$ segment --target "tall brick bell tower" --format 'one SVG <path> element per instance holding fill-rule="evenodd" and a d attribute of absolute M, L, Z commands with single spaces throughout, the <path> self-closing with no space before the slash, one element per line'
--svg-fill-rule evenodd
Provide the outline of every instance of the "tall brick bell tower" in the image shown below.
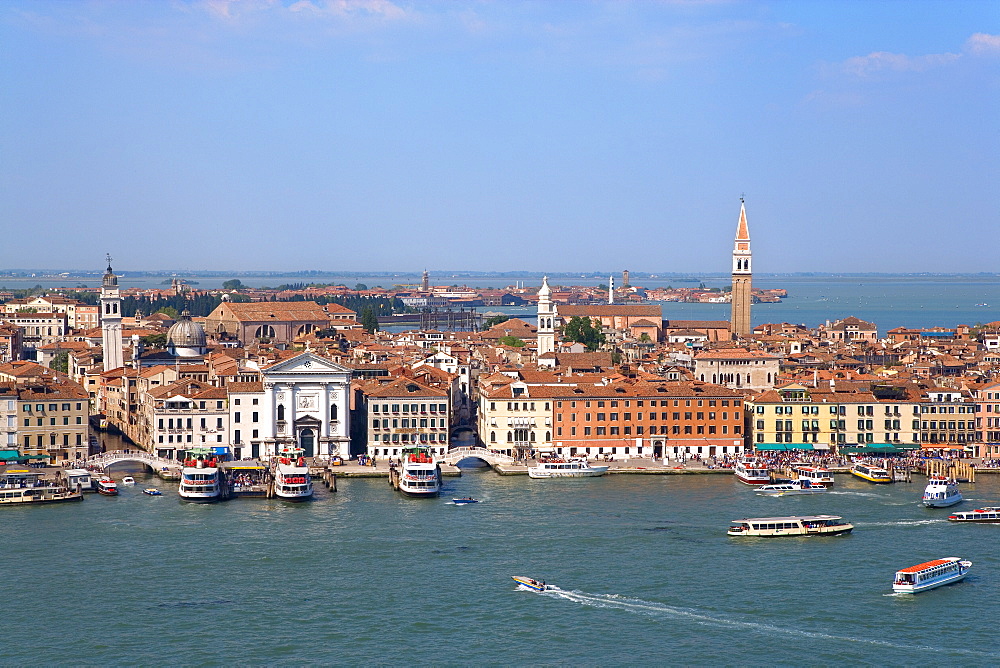
<path fill-rule="evenodd" d="M 751 333 L 750 314 L 752 298 L 751 290 L 752 280 L 750 239 L 745 211 L 744 200 L 741 196 L 741 208 L 733 252 L 730 330 L 734 338 L 746 337 Z"/>

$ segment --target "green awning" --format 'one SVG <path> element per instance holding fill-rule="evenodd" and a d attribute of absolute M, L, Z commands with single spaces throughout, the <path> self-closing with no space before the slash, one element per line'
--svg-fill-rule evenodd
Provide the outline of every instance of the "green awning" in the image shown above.
<path fill-rule="evenodd" d="M 808 450 L 814 450 L 814 445 L 806 443 L 754 443 L 754 450 L 775 451 Z"/>
<path fill-rule="evenodd" d="M 838 452 L 844 454 L 859 455 L 870 454 L 902 454 L 919 446 L 905 447 L 907 446 L 889 444 L 872 444 L 845 446 L 838 446 Z"/>
<path fill-rule="evenodd" d="M 51 455 L 46 454 L 42 455 L 25 455 L 18 458 L 24 460 L 30 460 L 34 459 L 38 460 L 45 459 L 50 459 Z"/>

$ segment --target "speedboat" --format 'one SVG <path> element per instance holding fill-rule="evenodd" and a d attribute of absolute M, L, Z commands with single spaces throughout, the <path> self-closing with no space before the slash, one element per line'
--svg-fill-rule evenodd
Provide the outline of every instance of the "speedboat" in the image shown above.
<path fill-rule="evenodd" d="M 727 533 L 731 536 L 775 537 L 794 536 L 829 535 L 837 535 L 849 533 L 853 530 L 853 525 L 843 521 L 843 517 L 828 515 L 819 515 L 815 516 L 802 516 L 747 518 L 733 521 Z"/>
<path fill-rule="evenodd" d="M 418 447 L 408 451 L 404 454 L 398 481 L 398 489 L 405 494 L 418 497 L 431 497 L 439 494 L 441 486 L 441 475 L 440 468 L 433 457 L 426 449 Z"/>
<path fill-rule="evenodd" d="M 948 521 L 961 522 L 988 523 L 1000 523 L 1000 507 L 983 507 L 985 508 L 976 509 L 972 511 L 966 511 L 958 512 L 948 517 Z"/>
<path fill-rule="evenodd" d="M 539 479 L 565 477 L 598 477 L 607 472 L 609 466 L 592 466 L 584 459 L 575 458 L 570 460 L 560 459 L 548 459 L 539 461 L 537 466 L 528 468 L 528 474 L 530 478 Z"/>
<path fill-rule="evenodd" d="M 850 473 L 855 476 L 872 483 L 881 484 L 892 483 L 893 480 L 887 469 L 859 462 L 851 468 Z"/>
<path fill-rule="evenodd" d="M 476 503 L 480 502 L 478 500 L 471 497 L 466 497 L 464 498 L 456 498 L 452 500 L 455 505 L 463 505 Z"/>
<path fill-rule="evenodd" d="M 765 485 L 755 489 L 755 493 L 764 495 L 777 496 L 800 494 L 810 494 L 826 492 L 828 491 L 827 487 L 821 484 L 813 483 L 808 480 L 799 478 L 801 479 L 775 484 Z"/>
<path fill-rule="evenodd" d="M 134 478 L 130 476 L 126 476 L 122 478 L 121 483 L 123 485 L 130 486 L 135 485 L 135 481 L 136 482 Z"/>
<path fill-rule="evenodd" d="M 916 593 L 951 583 L 959 581 L 965 578 L 972 565 L 971 561 L 961 559 L 957 557 L 948 557 L 923 563 L 896 571 L 893 587 L 894 592 L 903 593 Z"/>
<path fill-rule="evenodd" d="M 156 488 L 147 488 L 143 490 L 144 494 L 152 496 L 161 496 L 162 492 Z"/>
<path fill-rule="evenodd" d="M 924 506 L 932 508 L 940 508 L 952 506 L 961 502 L 963 499 L 957 480 L 942 476 L 931 476 L 925 489 L 922 496 L 922 502 Z"/>
<path fill-rule="evenodd" d="M 96 482 L 96 489 L 99 494 L 107 496 L 114 496 L 120 494 L 117 485 L 113 479 L 108 476 L 103 476 Z"/>
<path fill-rule="evenodd" d="M 768 467 L 762 462 L 756 458 L 752 457 L 745 457 L 740 460 L 734 468 L 734 473 L 737 479 L 742 482 L 747 484 L 756 485 L 766 484 L 770 482 L 770 475 Z"/>
<path fill-rule="evenodd" d="M 521 576 L 511 576 L 513 580 L 522 586 L 531 590 L 539 592 L 547 591 L 556 589 L 555 585 L 548 585 L 543 581 L 539 581 L 535 579 Z"/>
<path fill-rule="evenodd" d="M 313 486 L 308 467 L 304 457 L 304 450 L 300 448 L 285 448 L 280 452 L 274 468 L 274 492 L 277 497 L 289 501 L 299 501 L 307 499 L 313 495 Z"/>
<path fill-rule="evenodd" d="M 186 501 L 200 503 L 213 502 L 219 500 L 221 496 L 221 490 L 218 458 L 207 448 L 196 448 L 189 451 L 184 461 L 178 491 L 180 498 Z"/>

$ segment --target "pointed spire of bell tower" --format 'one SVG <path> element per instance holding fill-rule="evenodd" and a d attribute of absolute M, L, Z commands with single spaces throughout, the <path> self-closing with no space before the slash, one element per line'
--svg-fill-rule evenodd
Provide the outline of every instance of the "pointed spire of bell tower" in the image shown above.
<path fill-rule="evenodd" d="M 748 336 L 751 332 L 750 317 L 750 308 L 752 301 L 752 280 L 750 238 L 746 216 L 744 196 L 740 196 L 741 205 L 732 258 L 731 318 L 730 325 L 731 334 L 736 338 Z"/>

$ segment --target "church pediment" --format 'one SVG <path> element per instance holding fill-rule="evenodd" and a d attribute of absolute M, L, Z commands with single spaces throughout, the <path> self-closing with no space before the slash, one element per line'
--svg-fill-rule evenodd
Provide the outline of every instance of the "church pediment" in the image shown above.
<path fill-rule="evenodd" d="M 312 353 L 306 352 L 273 365 L 263 370 L 264 376 L 269 377 L 277 375 L 319 375 L 342 374 L 351 374 L 353 370 Z"/>

